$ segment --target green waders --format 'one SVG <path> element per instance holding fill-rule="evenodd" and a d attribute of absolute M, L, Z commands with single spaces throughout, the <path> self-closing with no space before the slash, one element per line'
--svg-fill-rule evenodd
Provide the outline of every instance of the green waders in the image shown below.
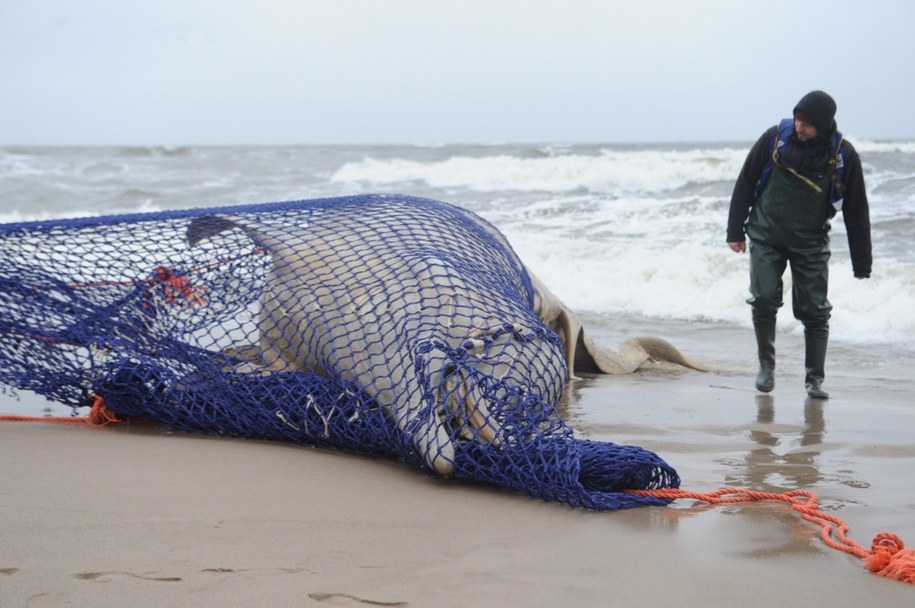
<path fill-rule="evenodd" d="M 756 381 L 757 390 L 769 393 L 774 387 L 776 315 L 783 302 L 783 274 L 790 264 L 792 280 L 792 305 L 794 316 L 805 326 L 805 384 L 809 397 L 829 398 L 822 387 L 828 338 L 828 324 L 832 307 L 827 298 L 829 249 L 828 224 L 829 214 L 826 178 L 822 180 L 822 192 L 818 193 L 811 187 L 781 168 L 775 167 L 762 193 L 754 205 L 747 223 L 750 258 L 750 288 L 754 327 L 756 332 L 760 369 Z"/>

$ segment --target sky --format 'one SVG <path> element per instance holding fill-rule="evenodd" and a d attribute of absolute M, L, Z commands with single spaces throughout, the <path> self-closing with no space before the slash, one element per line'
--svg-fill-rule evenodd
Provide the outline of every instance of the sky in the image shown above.
<path fill-rule="evenodd" d="M 837 123 L 846 136 L 862 139 L 915 139 L 915 2 L 905 0 L 429 0 L 0 0 L 0 145 L 393 144 L 576 142 L 606 143 L 751 141 L 790 112 L 803 94 L 821 88 L 837 99 Z"/>

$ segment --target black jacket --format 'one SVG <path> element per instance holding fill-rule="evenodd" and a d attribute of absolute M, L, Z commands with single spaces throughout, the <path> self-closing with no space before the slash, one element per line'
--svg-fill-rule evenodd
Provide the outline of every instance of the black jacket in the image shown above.
<path fill-rule="evenodd" d="M 842 145 L 845 150 L 844 196 L 842 213 L 846 228 L 853 270 L 856 277 L 869 277 L 872 269 L 872 250 L 868 199 L 866 193 L 860 157 L 850 142 L 844 140 Z M 755 201 L 755 189 L 767 162 L 771 158 L 773 138 L 777 135 L 777 125 L 767 130 L 751 148 L 735 185 L 730 204 L 727 231 L 727 242 L 741 242 L 745 240 L 745 224 Z"/>

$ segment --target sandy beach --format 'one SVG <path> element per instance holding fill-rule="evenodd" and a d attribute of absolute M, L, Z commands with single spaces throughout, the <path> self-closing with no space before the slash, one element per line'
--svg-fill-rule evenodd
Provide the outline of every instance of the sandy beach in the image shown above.
<path fill-rule="evenodd" d="M 483 484 L 432 479 L 397 461 L 286 444 L 188 435 L 136 424 L 91 428 L 38 423 L 0 422 L 0 603 L 4 606 L 557 606 L 679 605 L 684 606 L 856 605 L 911 606 L 915 588 L 868 573 L 859 559 L 824 546 L 817 529 L 779 502 L 716 507 L 681 499 L 671 506 L 601 513 L 574 509 Z M 776 391 L 765 397 L 752 390 L 752 362 L 745 358 L 706 374 L 653 367 L 624 377 L 590 376 L 572 383 L 562 410 L 577 435 L 652 448 L 679 470 L 684 489 L 705 492 L 728 486 L 779 492 L 797 488 L 818 493 L 823 509 L 848 522 L 851 538 L 868 548 L 874 535 L 887 530 L 915 545 L 913 383 L 878 350 L 871 350 L 852 368 L 849 353 L 835 352 L 840 364 L 828 380 L 834 397 L 825 403 L 806 399 L 799 369 L 791 359 L 801 339 L 780 335 L 785 361 Z M 709 326 L 680 336 L 687 347 L 715 343 L 716 328 Z M 9 400 L 2 409 L 23 410 L 23 402 Z"/>
<path fill-rule="evenodd" d="M 0 122 L 0 608 L 374 608 L 915 608 L 915 585 L 869 572 L 866 551 L 884 533 L 900 537 L 915 580 L 915 124 L 911 117 L 914 2 L 849 3 L 805 2 L 369 2 L 0 2 L 0 82 L 8 82 Z M 756 391 L 757 348 L 750 305 L 750 256 L 730 248 L 752 194 L 743 186 L 762 149 L 773 153 L 766 193 L 798 194 L 798 228 L 815 216 L 820 227 L 794 233 L 824 255 L 828 231 L 829 343 L 823 401 L 806 394 L 804 329 L 793 308 L 809 309 L 796 256 L 783 276 L 774 392 Z M 860 555 L 838 550 L 786 497 L 805 496 L 842 526 Z M 658 346 L 657 359 L 626 375 L 594 375 L 582 370 L 621 370 L 638 336 L 667 339 L 686 359 Z M 93 427 L 87 416 L 101 403 L 134 419 Z M 767 495 L 769 500 L 716 504 L 696 498 L 722 492 Z M 679 485 L 685 497 L 635 497 L 635 487 Z M 583 351 L 592 341 L 618 351 L 590 362 Z M 652 506 L 600 511 L 572 505 L 614 506 L 652 502 Z M 777 86 L 760 86 L 760 74 L 784 73 Z M 827 67 L 810 61 L 814 37 Z"/>

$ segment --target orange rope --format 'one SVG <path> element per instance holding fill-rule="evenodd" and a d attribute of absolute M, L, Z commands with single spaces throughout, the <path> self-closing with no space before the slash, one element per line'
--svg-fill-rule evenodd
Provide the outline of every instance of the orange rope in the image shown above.
<path fill-rule="evenodd" d="M 78 417 L 50 416 L 0 415 L 0 422 L 4 421 L 45 422 L 60 424 L 67 424 L 97 426 L 105 426 L 112 423 L 126 422 L 126 420 L 119 417 L 105 405 L 104 400 L 100 395 L 93 395 L 91 409 L 87 416 Z"/>
<path fill-rule="evenodd" d="M 85 417 L 41 416 L 31 416 L 7 414 L 1 414 L 0 421 L 5 422 L 46 422 L 60 424 L 71 424 L 78 425 L 87 424 L 89 420 Z"/>
<path fill-rule="evenodd" d="M 167 303 L 175 305 L 185 301 L 194 306 L 206 305 L 206 296 L 210 288 L 203 286 L 195 286 L 190 282 L 189 275 L 248 257 L 267 254 L 264 248 L 256 248 L 251 251 L 231 258 L 226 258 L 195 266 L 184 273 L 177 273 L 173 270 L 160 265 L 155 268 L 152 277 L 141 279 L 130 279 L 119 281 L 99 281 L 68 284 L 73 289 L 93 288 L 142 284 L 146 285 L 146 295 L 149 296 L 156 285 L 161 285 Z M 37 417 L 6 415 L 0 415 L 0 421 L 30 421 L 34 418 L 45 421 L 62 423 L 66 424 L 72 417 L 48 420 L 55 417 Z M 35 333 L 30 334 L 7 329 L 1 331 L 53 344 L 65 344 L 60 339 Z M 77 416 L 74 423 L 81 423 Z M 149 308 L 148 300 L 143 307 Z"/>
<path fill-rule="evenodd" d="M 105 426 L 112 423 L 126 422 L 126 419 L 121 419 L 105 405 L 102 395 L 93 395 L 93 404 L 87 417 L 90 424 L 94 426 Z"/>
<path fill-rule="evenodd" d="M 151 277 L 144 279 L 133 279 L 118 281 L 99 281 L 69 284 L 74 289 L 104 287 L 118 285 L 146 284 L 146 297 L 150 296 L 154 287 L 161 286 L 166 303 L 175 305 L 185 301 L 194 306 L 201 306 L 206 304 L 206 295 L 210 289 L 205 286 L 194 286 L 189 278 L 191 274 L 212 268 L 247 257 L 266 254 L 266 250 L 262 248 L 255 248 L 251 252 L 241 254 L 232 258 L 221 259 L 192 267 L 185 272 L 178 273 L 173 269 L 160 265 L 155 267 Z M 148 301 L 144 307 L 149 308 Z"/>
<path fill-rule="evenodd" d="M 131 285 L 139 283 L 145 283 L 150 285 L 172 278 L 158 275 L 159 270 L 169 270 L 159 265 L 155 270 L 153 277 L 142 279 L 130 279 L 119 281 L 97 281 L 78 283 L 73 283 L 69 285 L 73 289 L 102 287 L 124 285 Z M 220 265 L 230 263 L 243 258 L 265 254 L 266 250 L 262 248 L 256 248 L 249 252 L 240 254 L 234 257 L 221 259 L 192 267 L 182 274 L 187 275 L 220 266 Z"/>
<path fill-rule="evenodd" d="M 794 490 L 782 493 L 772 493 L 726 488 L 707 493 L 691 492 L 679 489 L 641 490 L 626 490 L 627 493 L 665 499 L 693 499 L 712 504 L 729 504 L 773 500 L 787 503 L 807 521 L 820 526 L 822 540 L 829 547 L 854 555 L 863 560 L 868 570 L 884 577 L 915 584 L 915 549 L 906 549 L 902 540 L 894 534 L 884 532 L 876 536 L 869 551 L 847 536 L 848 526 L 841 519 L 823 512 L 819 508 L 817 496 L 810 491 Z"/>

